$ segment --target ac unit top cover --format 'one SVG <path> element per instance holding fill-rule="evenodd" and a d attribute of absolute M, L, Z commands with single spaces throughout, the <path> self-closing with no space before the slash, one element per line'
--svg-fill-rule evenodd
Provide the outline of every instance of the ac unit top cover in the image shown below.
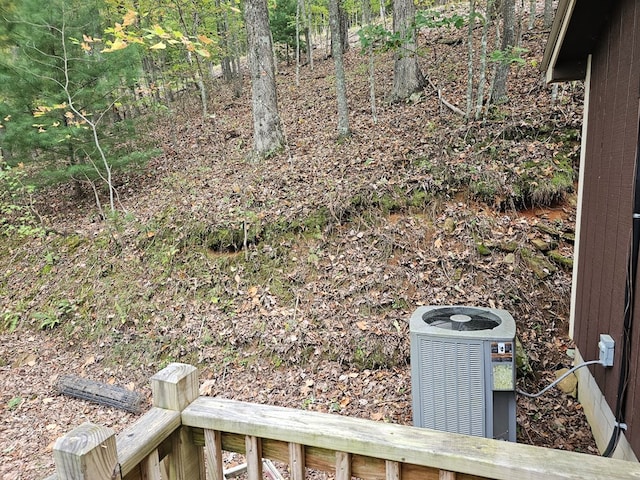
<path fill-rule="evenodd" d="M 506 310 L 464 306 L 457 306 L 447 305 L 445 306 L 427 306 L 419 307 L 412 315 L 410 319 L 410 334 L 425 334 L 429 336 L 438 336 L 450 338 L 454 337 L 458 338 L 482 340 L 487 339 L 502 341 L 514 341 L 516 327 L 514 319 Z"/>

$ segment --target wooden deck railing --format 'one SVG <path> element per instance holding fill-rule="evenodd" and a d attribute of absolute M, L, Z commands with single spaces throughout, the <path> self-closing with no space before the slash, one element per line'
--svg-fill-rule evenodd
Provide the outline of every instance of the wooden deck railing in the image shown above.
<path fill-rule="evenodd" d="M 484 478 L 503 480 L 577 479 L 582 480 L 640 479 L 640 464 L 576 453 L 341 416 L 209 397 L 198 397 L 198 371 L 190 365 L 172 364 L 152 377 L 153 408 L 133 425 L 116 437 L 108 428 L 85 423 L 57 441 L 54 448 L 56 471 L 48 480 L 93 479 L 98 480 L 117 479 L 224 480 L 222 451 L 239 452 L 246 455 L 248 479 L 262 479 L 263 459 L 271 459 L 288 464 L 288 475 L 293 480 L 303 479 L 307 468 L 330 472 L 338 480 L 357 478 L 388 480 L 467 480 Z"/>

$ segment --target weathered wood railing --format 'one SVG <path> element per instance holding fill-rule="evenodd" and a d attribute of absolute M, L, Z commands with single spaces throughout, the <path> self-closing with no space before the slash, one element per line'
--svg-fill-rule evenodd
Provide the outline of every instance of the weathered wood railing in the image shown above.
<path fill-rule="evenodd" d="M 133 425 L 116 437 L 109 429 L 86 423 L 57 440 L 54 449 L 56 473 L 47 480 L 90 479 L 169 479 L 174 480 L 223 479 L 222 451 L 240 452 L 246 455 L 248 478 L 252 480 L 262 479 L 263 457 L 289 464 L 289 477 L 294 480 L 304 479 L 306 468 L 330 472 L 339 480 L 358 478 L 388 480 L 412 479 L 467 480 L 484 478 L 501 480 L 544 479 L 640 479 L 640 464 L 563 451 L 334 415 L 207 397 L 198 397 L 197 369 L 186 364 L 172 364 L 152 377 L 153 408 Z"/>

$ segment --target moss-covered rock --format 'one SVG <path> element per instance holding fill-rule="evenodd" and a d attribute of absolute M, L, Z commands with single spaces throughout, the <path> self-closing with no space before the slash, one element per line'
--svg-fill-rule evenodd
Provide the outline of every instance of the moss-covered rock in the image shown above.
<path fill-rule="evenodd" d="M 546 259 L 546 258 L 536 254 L 530 250 L 526 249 L 522 249 L 520 253 L 523 260 L 527 266 L 535 275 L 539 279 L 544 279 L 558 270 L 556 266 Z"/>

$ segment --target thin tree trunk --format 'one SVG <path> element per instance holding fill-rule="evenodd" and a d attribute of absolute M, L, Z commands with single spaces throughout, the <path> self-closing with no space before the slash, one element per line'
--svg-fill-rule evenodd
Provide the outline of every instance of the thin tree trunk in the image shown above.
<path fill-rule="evenodd" d="M 372 15 L 371 5 L 370 0 L 362 0 L 362 20 L 363 26 L 369 25 L 371 23 Z"/>
<path fill-rule="evenodd" d="M 375 67 L 373 47 L 369 46 L 368 50 L 369 60 L 369 71 L 370 93 L 370 101 L 372 117 L 374 124 L 378 123 L 376 102 L 375 83 Z"/>
<path fill-rule="evenodd" d="M 474 58 L 473 37 L 473 33 L 475 25 L 476 1 L 474 0 L 469 0 L 469 24 L 468 28 L 467 49 L 468 58 L 467 62 L 467 75 L 468 73 L 467 81 L 466 104 L 466 109 L 465 114 L 468 121 L 471 117 L 473 102 Z"/>
<path fill-rule="evenodd" d="M 536 7 L 536 0 L 530 0 L 529 5 L 529 16 L 528 29 L 531 30 L 533 29 L 535 25 Z"/>
<path fill-rule="evenodd" d="M 295 79 L 296 87 L 298 87 L 300 83 L 300 28 L 301 4 L 305 0 L 298 0 L 296 4 L 296 22 L 295 26 L 296 38 L 296 75 Z"/>
<path fill-rule="evenodd" d="M 487 54 L 488 36 L 488 32 L 490 25 L 493 20 L 493 10 L 494 0 L 487 0 L 487 5 L 482 33 L 481 47 L 479 73 L 478 86 L 475 111 L 475 119 L 478 120 L 482 112 L 482 108 L 484 100 L 484 93 L 486 85 Z"/>
<path fill-rule="evenodd" d="M 338 112 L 338 135 L 340 139 L 350 135 L 348 112 L 348 107 L 346 91 L 346 86 L 341 39 L 341 28 L 340 15 L 338 3 L 339 0 L 329 0 L 329 19 L 331 35 L 331 47 L 335 68 L 335 77 Z"/>
<path fill-rule="evenodd" d="M 310 71 L 314 69 L 313 46 L 313 36 L 312 21 L 311 8 L 307 9 L 305 2 L 307 0 L 303 0 L 303 4 L 305 7 L 305 12 L 304 16 L 307 22 L 306 33 L 305 37 L 307 42 L 307 53 Z"/>
<path fill-rule="evenodd" d="M 199 56 L 197 54 L 193 56 L 188 52 L 187 58 L 189 65 L 193 65 L 193 58 L 195 58 L 196 68 L 196 81 L 200 94 L 203 118 L 208 116 L 207 99 L 207 94 L 204 82 L 204 74 Z M 183 13 L 181 4 L 176 0 L 174 3 L 178 12 L 179 18 L 183 29 L 183 33 L 188 36 L 189 32 Z M 194 13 L 193 35 L 197 35 L 197 29 L 199 21 L 197 12 Z"/>
<path fill-rule="evenodd" d="M 369 65 L 370 103 L 373 122 L 377 124 L 378 121 L 377 116 L 375 85 L 375 58 L 372 44 L 368 47 Z M 371 25 L 372 15 L 370 0 L 362 0 L 362 17 L 363 25 L 366 26 Z"/>
<path fill-rule="evenodd" d="M 544 7 L 544 27 L 549 29 L 552 25 L 553 21 L 553 0 L 545 0 Z"/>
<path fill-rule="evenodd" d="M 515 45 L 515 0 L 503 0 L 503 22 L 501 50 L 506 53 L 510 51 Z M 498 63 L 496 74 L 493 95 L 493 103 L 503 103 L 508 101 L 507 90 L 507 79 L 510 67 L 510 62 L 505 61 Z"/>
<path fill-rule="evenodd" d="M 216 0 L 215 3 L 217 10 L 221 12 L 217 19 L 217 26 L 219 42 L 219 46 L 222 52 L 221 64 L 222 76 L 225 82 L 231 82 L 233 78 L 231 61 L 229 49 L 228 34 L 229 36 L 228 19 L 228 11 L 222 9 L 221 0 Z"/>

